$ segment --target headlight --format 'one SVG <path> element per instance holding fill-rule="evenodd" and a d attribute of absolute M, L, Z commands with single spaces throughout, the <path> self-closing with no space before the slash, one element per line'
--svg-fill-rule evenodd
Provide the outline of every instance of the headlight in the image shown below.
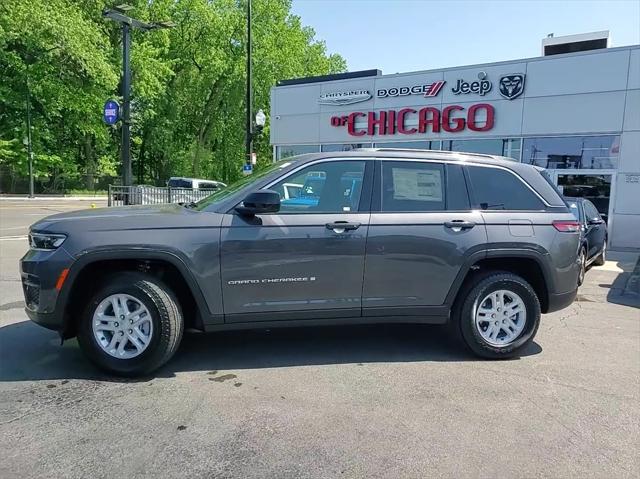
<path fill-rule="evenodd" d="M 65 239 L 67 235 L 59 234 L 33 233 L 29 233 L 29 242 L 30 248 L 38 250 L 54 250 L 61 246 Z"/>

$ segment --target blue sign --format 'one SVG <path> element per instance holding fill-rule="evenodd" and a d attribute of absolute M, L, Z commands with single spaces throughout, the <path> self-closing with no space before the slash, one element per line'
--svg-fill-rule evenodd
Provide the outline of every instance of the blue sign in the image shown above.
<path fill-rule="evenodd" d="M 117 101 L 113 100 L 107 100 L 104 105 L 103 112 L 103 118 L 104 122 L 108 125 L 114 125 L 119 119 L 119 111 L 120 107 Z"/>
<path fill-rule="evenodd" d="M 246 162 L 243 166 L 243 175 L 248 175 L 252 174 L 252 172 L 253 166 L 250 164 L 246 164 Z"/>

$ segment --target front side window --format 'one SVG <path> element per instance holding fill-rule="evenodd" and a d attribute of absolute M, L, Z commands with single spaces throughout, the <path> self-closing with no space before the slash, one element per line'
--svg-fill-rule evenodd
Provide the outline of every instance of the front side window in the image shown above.
<path fill-rule="evenodd" d="M 468 166 L 468 170 L 476 206 L 484 210 L 544 210 L 544 204 L 530 188 L 520 179 L 511 172 L 499 168 L 475 166 Z"/>
<path fill-rule="evenodd" d="M 281 200 L 280 213 L 345 213 L 358 211 L 362 189 L 365 165 L 365 161 L 334 161 L 318 163 L 308 166 L 288 176 L 269 188 L 279 193 Z"/>
<path fill-rule="evenodd" d="M 584 136 L 562 137 L 532 138 L 525 138 L 523 147 L 522 162 L 551 169 L 615 169 L 618 165 L 620 136 Z"/>
<path fill-rule="evenodd" d="M 443 165 L 439 163 L 387 161 L 382 163 L 382 187 L 381 210 L 385 212 L 412 212 L 441 211 L 445 209 L 445 192 L 444 188 L 445 178 Z"/>

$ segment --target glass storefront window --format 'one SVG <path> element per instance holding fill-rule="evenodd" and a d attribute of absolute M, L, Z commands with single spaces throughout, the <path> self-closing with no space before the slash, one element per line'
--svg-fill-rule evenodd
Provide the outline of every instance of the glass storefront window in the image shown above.
<path fill-rule="evenodd" d="M 277 158 L 278 160 L 297 155 L 308 153 L 316 153 L 320 151 L 319 145 L 282 145 L 277 147 Z"/>
<path fill-rule="evenodd" d="M 620 136 L 584 136 L 529 138 L 525 138 L 522 158 L 523 162 L 549 169 L 614 169 L 618 167 L 619 147 Z"/>
<path fill-rule="evenodd" d="M 443 150 L 484 154 L 497 155 L 508 157 L 519 161 L 520 157 L 521 143 L 521 139 L 488 139 L 466 140 L 449 140 L 443 141 Z"/>
<path fill-rule="evenodd" d="M 350 151 L 359 148 L 371 148 L 371 143 L 360 143 L 358 144 L 325 144 L 321 145 L 321 152 L 331 152 Z"/>
<path fill-rule="evenodd" d="M 428 139 L 423 141 L 394 142 L 379 142 L 375 143 L 375 148 L 388 148 L 411 149 L 419 149 L 440 150 L 440 141 L 438 140 L 429 141 Z"/>
<path fill-rule="evenodd" d="M 587 175 L 583 174 L 575 175 L 558 174 L 558 186 L 561 190 L 563 195 L 567 197 L 581 197 L 587 199 L 593 203 L 601 215 L 606 218 L 608 214 L 611 192 L 612 175 Z"/>

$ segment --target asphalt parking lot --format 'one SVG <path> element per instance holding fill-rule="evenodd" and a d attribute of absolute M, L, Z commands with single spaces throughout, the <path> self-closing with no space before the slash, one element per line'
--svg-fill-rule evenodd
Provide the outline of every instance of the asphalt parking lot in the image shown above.
<path fill-rule="evenodd" d="M 105 377 L 86 363 L 74 339 L 60 344 L 57 335 L 28 321 L 24 312 L 17 262 L 27 249 L 25 235 L 29 225 L 47 214 L 90 206 L 90 201 L 0 201 L 0 477 L 136 477 L 331 478 L 335 477 L 400 478 L 453 477 L 457 478 L 524 477 L 639 477 L 640 467 L 640 301 L 621 292 L 634 261 L 627 256 L 590 271 L 575 303 L 568 309 L 544 317 L 535 343 L 517 360 L 494 362 L 477 360 L 452 341 L 444 328 L 428 326 L 372 326 L 298 329 L 186 335 L 176 358 L 152 377 L 136 381 Z"/>

